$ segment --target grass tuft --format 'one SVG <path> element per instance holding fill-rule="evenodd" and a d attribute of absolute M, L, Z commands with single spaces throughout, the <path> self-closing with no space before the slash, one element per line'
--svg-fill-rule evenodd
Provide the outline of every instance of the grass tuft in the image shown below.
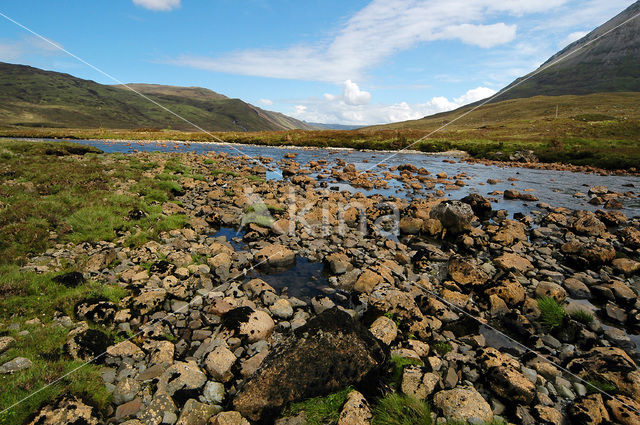
<path fill-rule="evenodd" d="M 429 405 L 425 402 L 408 396 L 394 393 L 390 394 L 379 400 L 373 410 L 373 414 L 372 425 L 432 425 L 432 420 Z"/>
<path fill-rule="evenodd" d="M 538 299 L 537 303 L 541 313 L 540 316 L 540 321 L 543 328 L 548 331 L 555 329 L 561 325 L 566 315 L 566 313 L 562 306 L 552 297 L 546 296 Z"/>
<path fill-rule="evenodd" d="M 313 425 L 336 424 L 339 418 L 340 413 L 348 395 L 354 388 L 348 387 L 340 391 L 323 397 L 312 398 L 301 402 L 292 404 L 282 412 L 284 416 L 295 416 L 302 412 L 305 413 L 307 425 Z"/>

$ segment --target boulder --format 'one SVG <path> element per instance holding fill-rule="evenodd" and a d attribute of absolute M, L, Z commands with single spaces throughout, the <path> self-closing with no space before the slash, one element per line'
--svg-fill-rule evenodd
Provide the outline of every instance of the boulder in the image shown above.
<path fill-rule="evenodd" d="M 0 374 L 10 374 L 22 371 L 28 369 L 33 365 L 32 361 L 27 358 L 23 357 L 17 357 L 5 363 L 0 366 Z"/>
<path fill-rule="evenodd" d="M 575 232 L 591 236 L 599 236 L 605 232 L 606 232 L 606 228 L 605 224 L 600 221 L 595 214 L 589 211 L 578 211 L 576 214 L 576 220 L 572 223 L 572 228 Z"/>
<path fill-rule="evenodd" d="M 516 271 L 522 273 L 526 273 L 526 272 L 534 269 L 534 268 L 530 261 L 516 254 L 510 253 L 506 253 L 494 259 L 497 266 L 504 270 L 511 271 Z"/>
<path fill-rule="evenodd" d="M 222 323 L 224 327 L 235 332 L 236 336 L 240 337 L 250 343 L 268 339 L 274 330 L 275 324 L 272 318 L 266 312 L 259 310 L 254 310 L 249 307 L 239 307 L 229 311 L 222 316 Z"/>
<path fill-rule="evenodd" d="M 519 241 L 527 241 L 526 227 L 523 223 L 511 220 L 503 220 L 500 225 L 500 227 L 496 230 L 491 239 L 495 243 L 505 246 L 510 246 Z"/>
<path fill-rule="evenodd" d="M 459 234 L 470 230 L 474 219 L 474 213 L 470 205 L 459 201 L 443 201 L 431 210 L 430 217 L 437 219 L 440 221 L 443 227 L 453 234 Z"/>
<path fill-rule="evenodd" d="M 622 349 L 615 347 L 595 347 L 588 352 L 582 357 L 574 359 L 567 365 L 567 369 L 573 373 L 584 379 L 591 379 L 595 378 L 607 381 L 617 386 L 622 393 L 637 399 L 640 398 L 640 372 L 633 361 Z"/>
<path fill-rule="evenodd" d="M 237 359 L 235 355 L 227 348 L 223 346 L 218 346 L 210 353 L 208 355 L 205 361 L 205 366 L 210 375 L 216 380 L 223 382 L 229 381 L 233 376 L 232 370 L 231 370 Z"/>
<path fill-rule="evenodd" d="M 481 219 L 487 219 L 491 217 L 492 212 L 492 208 L 491 204 L 489 200 L 476 193 L 473 193 L 468 195 L 461 199 L 461 201 L 469 205 L 472 209 L 474 214 Z"/>
<path fill-rule="evenodd" d="M 598 393 L 596 394 L 592 394 L 575 400 L 568 409 L 568 416 L 572 421 L 574 423 L 588 425 L 600 425 L 604 423 L 608 423 L 610 419 L 609 415 L 606 409 L 601 395 Z"/>
<path fill-rule="evenodd" d="M 482 422 L 489 423 L 493 420 L 493 413 L 491 407 L 477 390 L 470 386 L 465 387 L 459 387 L 449 390 L 441 391 L 435 394 L 434 399 L 434 405 L 441 410 L 444 416 L 449 420 L 465 422 L 482 423 Z"/>
<path fill-rule="evenodd" d="M 211 421 L 211 425 L 250 425 L 248 421 L 237 411 L 228 411 L 222 412 L 217 414 Z"/>
<path fill-rule="evenodd" d="M 67 287 L 76 287 L 82 284 L 86 281 L 82 273 L 75 271 L 73 272 L 65 273 L 52 278 L 53 281 L 61 284 Z"/>
<path fill-rule="evenodd" d="M 640 424 L 640 404 L 637 397 L 632 398 L 621 395 L 618 395 L 606 401 L 606 404 L 611 413 L 611 418 L 621 425 L 635 425 Z"/>
<path fill-rule="evenodd" d="M 434 373 L 429 372 L 425 374 L 421 367 L 412 366 L 404 368 L 401 385 L 401 391 L 405 394 L 423 401 L 432 394 L 436 387 L 440 379 L 440 377 Z"/>
<path fill-rule="evenodd" d="M 612 265 L 614 269 L 618 272 L 622 274 L 631 275 L 637 273 L 640 269 L 640 262 L 625 258 L 617 258 L 612 261 Z"/>
<path fill-rule="evenodd" d="M 107 348 L 111 345 L 112 339 L 105 333 L 101 331 L 93 329 L 86 329 L 84 330 L 79 330 L 76 332 L 70 332 L 71 338 L 64 346 L 65 350 L 74 360 L 89 361 L 106 352 Z M 102 359 L 101 356 L 98 360 Z"/>
<path fill-rule="evenodd" d="M 372 324 L 369 329 L 373 335 L 385 344 L 388 345 L 397 337 L 398 330 L 395 322 L 389 318 L 385 316 L 380 316 Z"/>
<path fill-rule="evenodd" d="M 15 340 L 13 337 L 7 336 L 4 336 L 0 337 L 0 354 L 4 353 L 6 351 L 10 348 L 15 344 Z"/>
<path fill-rule="evenodd" d="M 542 281 L 536 286 L 535 291 L 536 296 L 539 298 L 547 296 L 554 298 L 556 301 L 561 302 L 565 300 L 567 296 L 565 289 L 561 286 L 555 283 L 546 281 Z"/>
<path fill-rule="evenodd" d="M 457 283 L 461 285 L 483 285 L 489 278 L 486 272 L 478 266 L 472 260 L 456 256 L 450 259 L 448 267 L 449 276 Z"/>
<path fill-rule="evenodd" d="M 270 266 L 274 268 L 284 268 L 292 266 L 295 262 L 295 253 L 290 249 L 280 244 L 271 244 L 261 249 L 253 256 L 257 264 Z"/>
<path fill-rule="evenodd" d="M 188 399 L 184 406 L 176 425 L 198 425 L 207 424 L 212 417 L 221 410 L 218 407 L 203 403 L 201 403 L 193 399 Z"/>
<path fill-rule="evenodd" d="M 346 272 L 352 268 L 352 266 L 348 256 L 344 253 L 340 252 L 334 252 L 326 257 L 325 260 L 328 264 L 331 271 L 335 274 L 342 274 Z"/>
<path fill-rule="evenodd" d="M 74 308 L 74 314 L 78 320 L 88 320 L 96 324 L 103 325 L 107 325 L 112 323 L 114 319 L 117 310 L 117 306 L 113 303 L 101 298 L 91 298 L 82 300 L 77 303 Z"/>
<path fill-rule="evenodd" d="M 99 418 L 97 409 L 86 404 L 79 398 L 74 396 L 69 396 L 61 399 L 53 405 L 49 405 L 40 410 L 33 420 L 29 425 L 97 425 L 103 423 Z"/>
<path fill-rule="evenodd" d="M 520 362 L 514 358 L 491 347 L 488 347 L 481 350 L 481 354 L 479 358 L 486 375 L 490 387 L 499 396 L 508 400 L 512 400 L 524 404 L 530 404 L 533 400 L 536 394 L 536 386 L 520 372 Z"/>
<path fill-rule="evenodd" d="M 301 327 L 270 352 L 260 368 L 241 388 L 234 399 L 233 405 L 242 415 L 253 421 L 270 419 L 289 403 L 334 392 L 347 386 L 357 384 L 367 377 L 374 375 L 386 360 L 387 352 L 383 345 L 364 327 L 349 315 L 336 307 L 325 311 Z"/>

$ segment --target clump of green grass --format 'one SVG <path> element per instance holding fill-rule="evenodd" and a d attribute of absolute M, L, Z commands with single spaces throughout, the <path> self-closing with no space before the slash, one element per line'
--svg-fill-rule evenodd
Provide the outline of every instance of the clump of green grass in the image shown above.
<path fill-rule="evenodd" d="M 336 424 L 339 418 L 340 413 L 348 395 L 354 388 L 348 387 L 340 391 L 323 397 L 312 398 L 301 402 L 292 404 L 283 411 L 283 416 L 295 416 L 302 412 L 305 412 L 306 422 L 307 425 L 315 425 Z"/>
<path fill-rule="evenodd" d="M 441 356 L 443 356 L 452 350 L 452 348 L 453 348 L 449 342 L 443 341 L 438 341 L 431 344 L 430 345 L 431 349 L 435 352 Z"/>
<path fill-rule="evenodd" d="M 224 191 L 225 195 L 231 197 L 235 195 L 235 193 L 232 189 L 228 189 Z"/>
<path fill-rule="evenodd" d="M 555 329 L 561 325 L 566 315 L 566 313 L 562 306 L 552 297 L 548 296 L 538 298 L 537 303 L 540 310 L 540 321 L 543 328 L 548 331 Z"/>
<path fill-rule="evenodd" d="M 582 309 L 578 309 L 570 314 L 571 318 L 585 325 L 588 325 L 592 323 L 594 319 L 593 315 L 587 311 Z"/>
<path fill-rule="evenodd" d="M 378 401 L 373 410 L 372 425 L 432 425 L 431 412 L 429 406 L 426 402 L 404 395 L 394 393 L 386 396 Z"/>
<path fill-rule="evenodd" d="M 261 183 L 266 181 L 264 178 L 256 175 L 248 175 L 246 179 L 252 182 L 257 182 Z"/>
<path fill-rule="evenodd" d="M 221 169 L 215 169 L 211 171 L 211 175 L 215 176 L 222 175 L 226 175 L 234 177 L 238 177 L 238 173 L 233 171 Z"/>
<path fill-rule="evenodd" d="M 34 363 L 30 368 L 10 375 L 0 375 L 0 409 L 1 411 L 28 396 L 33 395 L 0 415 L 0 424 L 17 424 L 26 423 L 26 419 L 41 406 L 64 394 L 71 394 L 79 396 L 99 409 L 105 409 L 109 404 L 111 396 L 102 382 L 98 366 L 92 365 L 84 366 L 52 385 L 38 392 L 34 393 L 65 374 L 83 365 L 82 361 L 74 361 L 62 355 L 61 348 L 68 339 L 68 330 L 60 326 L 28 326 L 29 333 L 25 336 L 12 335 L 16 340 L 16 344 L 3 355 L 3 359 L 11 359 L 19 356 L 29 358 Z"/>
<path fill-rule="evenodd" d="M 188 174 L 191 170 L 191 168 L 181 164 L 177 158 L 172 158 L 166 162 L 164 166 L 164 170 L 167 171 L 173 172 L 179 174 Z"/>

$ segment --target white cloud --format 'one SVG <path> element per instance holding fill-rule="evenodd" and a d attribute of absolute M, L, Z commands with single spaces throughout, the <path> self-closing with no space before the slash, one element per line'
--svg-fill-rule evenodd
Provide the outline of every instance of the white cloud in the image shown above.
<path fill-rule="evenodd" d="M 258 102 L 264 105 L 270 106 L 274 104 L 274 102 L 272 100 L 268 99 L 259 99 L 259 101 Z"/>
<path fill-rule="evenodd" d="M 485 22 L 505 14 L 518 15 L 548 10 L 563 4 L 568 0 L 514 0 L 506 2 L 491 0 L 451 0 L 444 2 L 421 0 L 374 0 L 351 17 L 335 32 L 335 36 L 328 43 L 295 45 L 280 49 L 252 49 L 226 53 L 213 58 L 208 57 L 183 55 L 168 62 L 173 64 L 226 73 L 277 78 L 338 82 L 362 78 L 364 72 L 397 52 L 411 48 L 419 44 L 436 40 L 458 40 L 464 43 L 486 48 L 508 43 L 515 38 L 517 26 L 498 22 Z"/>
<path fill-rule="evenodd" d="M 361 105 L 369 103 L 371 96 L 369 92 L 365 91 L 361 91 L 358 85 L 350 80 L 346 80 L 344 83 L 344 88 L 343 97 L 345 102 L 349 105 Z"/>
<path fill-rule="evenodd" d="M 181 7 L 181 0 L 133 0 L 133 3 L 138 6 L 151 10 L 158 11 L 170 11 L 177 8 Z"/>
<path fill-rule="evenodd" d="M 416 119 L 439 112 L 451 110 L 472 102 L 494 95 L 495 90 L 485 87 L 477 87 L 454 99 L 449 99 L 445 97 L 435 97 L 425 103 L 413 104 L 403 102 L 392 104 L 349 104 L 344 94 L 340 95 L 325 94 L 322 98 L 311 98 L 298 101 L 290 115 L 296 118 L 311 122 L 363 125 L 379 124 Z"/>
<path fill-rule="evenodd" d="M 0 61 L 11 62 L 25 59 L 26 57 L 43 56 L 49 56 L 62 54 L 62 51 L 58 48 L 63 46 L 62 45 L 50 39 L 51 43 L 34 36 L 27 36 L 17 40 L 0 40 Z"/>
<path fill-rule="evenodd" d="M 559 43 L 559 47 L 564 47 L 580 39 L 589 33 L 589 31 L 578 31 L 570 33 L 565 39 L 564 39 Z"/>

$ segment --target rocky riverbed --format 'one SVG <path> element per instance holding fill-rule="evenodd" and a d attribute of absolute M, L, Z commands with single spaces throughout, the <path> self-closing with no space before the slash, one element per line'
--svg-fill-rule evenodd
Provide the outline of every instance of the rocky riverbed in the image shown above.
<path fill-rule="evenodd" d="M 183 177 L 176 201 L 162 204 L 164 215 L 187 214 L 190 224 L 136 248 L 125 245 L 126 232 L 113 242 L 60 245 L 30 259 L 24 269 L 44 273 L 76 266 L 76 271 L 58 276 L 70 287 L 88 279 L 121 286 L 131 293 L 118 304 L 92 297 L 76 303 L 73 316 L 60 315 L 46 326 L 71 328 L 64 355 L 101 364 L 103 381 L 114 397 L 107 411 L 97 411 L 75 395 L 52 401 L 31 420 L 35 424 L 107 423 L 146 424 L 188 424 L 305 423 L 304 413 L 282 418 L 283 411 L 290 403 L 353 388 L 340 412 L 339 424 L 366 424 L 371 422 L 376 401 L 392 391 L 430 402 L 434 424 L 455 420 L 478 424 L 501 419 L 512 424 L 640 424 L 640 380 L 638 338 L 640 331 L 640 219 L 619 211 L 638 196 L 631 184 L 624 192 L 593 184 L 575 199 L 590 200 L 587 208 L 572 209 L 541 203 L 535 193 L 513 186 L 485 197 L 473 192 L 457 195 L 469 180 L 462 172 L 452 176 L 407 163 L 381 171 L 362 171 L 343 159 L 329 161 L 320 158 L 301 163 L 294 154 L 280 159 L 239 157 L 210 151 L 207 155 L 135 153 L 142 161 L 152 159 L 161 166 L 146 173 L 160 173 L 169 156 L 190 168 L 200 178 Z M 29 359 L 2 359 L 1 373 L 29 368 Z M 0 338 L 0 353 L 12 344 L 12 337 Z M 387 188 L 402 188 L 413 196 L 397 196 Z M 341 184 L 371 191 L 348 192 Z M 504 202 L 527 208 L 500 209 Z M 139 219 L 140 212 L 131 211 L 127 220 Z M 266 179 L 274 171 L 284 178 Z"/>

